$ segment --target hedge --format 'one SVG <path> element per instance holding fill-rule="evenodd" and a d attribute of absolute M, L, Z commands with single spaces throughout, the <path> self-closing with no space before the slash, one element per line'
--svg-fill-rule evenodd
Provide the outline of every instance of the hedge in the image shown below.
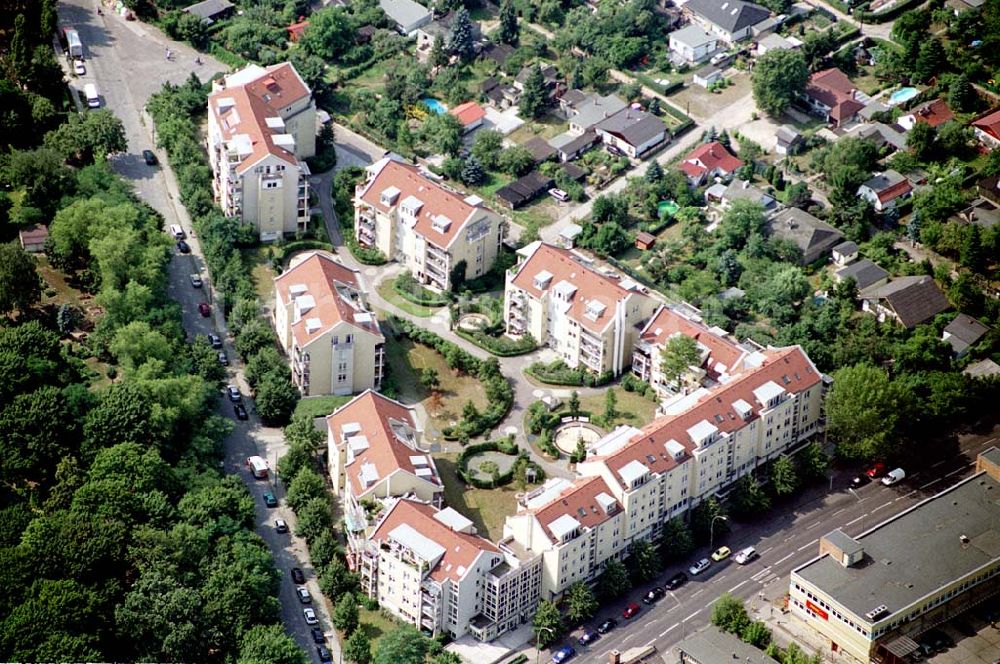
<path fill-rule="evenodd" d="M 506 485 L 513 481 L 519 469 L 526 464 L 534 468 L 536 472 L 536 482 L 544 481 L 545 475 L 544 471 L 538 464 L 531 461 L 528 457 L 511 439 L 507 438 L 500 441 L 487 441 L 483 443 L 471 445 L 462 451 L 457 460 L 458 474 L 466 484 L 482 489 L 490 489 Z M 474 472 L 469 472 L 468 465 L 470 459 L 480 454 L 491 451 L 518 457 L 514 464 L 508 471 L 497 476 L 496 481 L 479 479 Z"/>
<path fill-rule="evenodd" d="M 889 9 L 883 12 L 860 12 L 860 16 L 856 16 L 862 23 L 879 24 L 893 20 L 904 12 L 922 4 L 924 0 L 901 0 Z"/>
<path fill-rule="evenodd" d="M 517 340 L 502 336 L 493 336 L 481 329 L 473 330 L 467 330 L 457 326 L 454 330 L 459 336 L 493 354 L 500 357 L 512 357 L 527 354 L 537 349 L 538 345 L 532 335 L 527 334 Z"/>
<path fill-rule="evenodd" d="M 447 294 L 438 294 L 424 287 L 414 280 L 411 282 L 417 288 L 418 292 L 412 292 L 401 286 L 400 279 L 405 275 L 399 275 L 393 282 L 393 288 L 400 296 L 414 304 L 431 307 L 439 307 L 448 305 L 451 301 Z"/>
<path fill-rule="evenodd" d="M 611 382 L 614 377 L 613 372 L 609 371 L 598 374 L 582 369 L 571 369 L 559 359 L 548 365 L 537 361 L 524 369 L 525 373 L 544 383 L 555 385 L 593 387 L 605 385 Z"/>
<path fill-rule="evenodd" d="M 279 258 L 283 260 L 300 251 L 315 250 L 322 250 L 330 252 L 335 252 L 334 248 L 331 243 L 318 240 L 297 240 L 277 246 L 280 252 Z"/>
<path fill-rule="evenodd" d="M 388 260 L 382 252 L 376 248 L 366 248 L 359 245 L 353 236 L 345 234 L 344 240 L 351 254 L 361 263 L 367 265 L 378 266 L 386 264 Z"/>

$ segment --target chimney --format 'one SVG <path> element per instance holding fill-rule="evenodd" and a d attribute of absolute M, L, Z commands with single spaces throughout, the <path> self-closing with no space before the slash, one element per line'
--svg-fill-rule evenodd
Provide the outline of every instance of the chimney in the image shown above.
<path fill-rule="evenodd" d="M 614 649 L 609 652 L 608 660 L 609 664 L 621 664 L 621 655 L 620 650 Z"/>

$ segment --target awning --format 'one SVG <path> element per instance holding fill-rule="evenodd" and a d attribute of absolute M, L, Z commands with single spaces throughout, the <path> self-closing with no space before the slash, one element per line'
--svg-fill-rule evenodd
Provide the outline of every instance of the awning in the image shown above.
<path fill-rule="evenodd" d="M 904 658 L 918 650 L 919 646 L 914 640 L 907 636 L 900 636 L 882 646 L 889 652 L 899 658 Z"/>

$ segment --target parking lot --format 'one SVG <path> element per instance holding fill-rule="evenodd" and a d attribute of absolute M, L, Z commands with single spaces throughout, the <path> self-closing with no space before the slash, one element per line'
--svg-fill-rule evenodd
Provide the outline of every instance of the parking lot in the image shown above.
<path fill-rule="evenodd" d="M 940 631 L 953 640 L 955 644 L 944 651 L 921 660 L 933 664 L 995 664 L 1000 661 L 1000 621 L 1000 601 L 996 600 L 982 607 L 978 607 L 930 632 Z M 920 643 L 930 640 L 925 636 L 915 639 Z"/>

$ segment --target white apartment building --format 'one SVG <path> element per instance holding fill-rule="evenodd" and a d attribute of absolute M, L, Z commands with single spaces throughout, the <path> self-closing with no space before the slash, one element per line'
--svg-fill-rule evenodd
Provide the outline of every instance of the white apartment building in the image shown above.
<path fill-rule="evenodd" d="M 290 63 L 283 63 L 264 68 L 253 64 L 215 81 L 208 102 L 207 146 L 213 175 L 214 198 L 225 215 L 253 225 L 262 240 L 269 241 L 306 228 L 309 220 L 309 169 L 304 159 L 315 155 L 316 108 L 309 89 Z"/>
<path fill-rule="evenodd" d="M 362 589 L 379 602 L 380 607 L 399 619 L 435 635 L 445 632 L 455 639 L 471 631 L 474 637 L 485 640 L 531 619 L 537 606 L 541 569 L 539 557 L 520 560 L 512 549 L 500 547 L 477 535 L 473 523 L 450 507 L 440 510 L 430 505 L 401 498 L 394 502 L 375 527 L 359 560 Z"/>
<path fill-rule="evenodd" d="M 384 374 L 384 338 L 374 314 L 368 309 L 364 281 L 359 271 L 346 267 L 326 252 L 310 252 L 296 257 L 286 271 L 274 279 L 275 297 L 272 317 L 277 336 L 290 361 L 293 381 L 304 396 L 328 394 L 346 395 L 379 388 Z"/>
<path fill-rule="evenodd" d="M 426 173 L 394 156 L 388 156 L 368 167 L 366 181 L 355 189 L 355 234 L 360 246 L 377 248 L 387 257 L 401 263 L 421 282 L 444 291 L 451 290 L 452 271 L 464 263 L 464 275 L 467 280 L 482 276 L 490 270 L 500 250 L 505 230 L 504 218 L 484 205 L 482 199 L 475 196 L 466 197 L 434 180 Z"/>
<path fill-rule="evenodd" d="M 597 373 L 610 371 L 619 376 L 631 361 L 632 351 L 641 323 L 650 318 L 658 305 L 645 288 L 630 279 L 615 279 L 590 267 L 586 258 L 570 250 L 535 241 L 518 251 L 519 262 L 507 272 L 504 308 L 507 334 L 514 337 L 529 333 L 540 343 L 548 344 L 570 368 L 583 367 Z"/>
<path fill-rule="evenodd" d="M 587 459 L 577 465 L 577 490 L 593 492 L 592 504 L 579 504 L 563 493 L 538 495 L 526 511 L 509 517 L 504 530 L 526 549 L 544 557 L 542 594 L 546 598 L 557 598 L 574 580 L 593 580 L 609 559 L 626 556 L 634 541 L 658 539 L 664 521 L 683 515 L 709 496 L 724 492 L 733 482 L 762 464 L 796 448 L 818 431 L 825 380 L 799 346 L 753 352 L 744 361 L 744 370 L 728 382 L 679 396 L 663 405 L 664 414 L 642 429 L 622 425 L 589 448 Z M 611 528 L 603 533 L 614 540 L 602 545 L 598 526 Z"/>

